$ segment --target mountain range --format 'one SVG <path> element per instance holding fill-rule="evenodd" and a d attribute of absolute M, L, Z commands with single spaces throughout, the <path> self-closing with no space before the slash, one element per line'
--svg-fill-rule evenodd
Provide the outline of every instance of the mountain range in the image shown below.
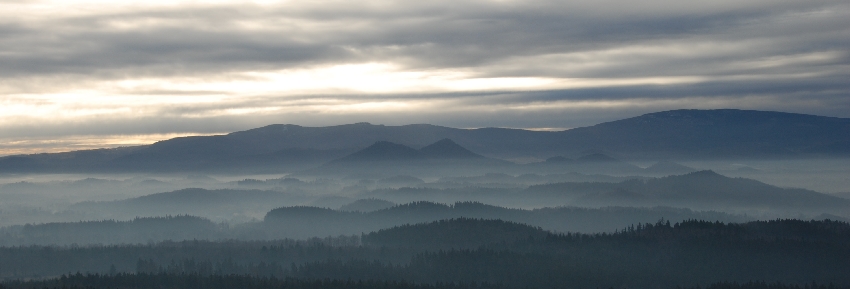
<path fill-rule="evenodd" d="M 352 153 L 380 142 L 400 144 L 419 151 L 399 150 L 397 156 L 418 154 L 424 156 L 450 147 L 440 141 L 447 139 L 469 150 L 454 150 L 454 157 L 468 157 L 474 155 L 470 150 L 487 157 L 504 159 L 525 158 L 546 159 L 557 156 L 575 157 L 593 152 L 602 152 L 624 159 L 664 160 L 673 159 L 850 157 L 850 119 L 778 112 L 724 109 L 720 110 L 675 110 L 652 113 L 630 118 L 562 131 L 538 131 L 503 128 L 462 129 L 424 124 L 389 126 L 361 123 L 323 127 L 308 127 L 278 124 L 216 136 L 181 137 L 141 146 L 41 154 L 0 157 L 0 172 L 14 173 L 27 172 L 83 172 L 229 170 L 250 171 L 295 171 L 319 166 L 340 158 L 358 158 Z M 378 143 L 387 149 L 389 144 Z"/>

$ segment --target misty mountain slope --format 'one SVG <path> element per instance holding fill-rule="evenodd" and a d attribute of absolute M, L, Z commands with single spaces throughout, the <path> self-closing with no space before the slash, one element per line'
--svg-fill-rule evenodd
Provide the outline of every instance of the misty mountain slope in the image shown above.
<path fill-rule="evenodd" d="M 402 175 L 398 175 L 394 176 L 377 180 L 375 185 L 379 188 L 405 187 L 409 187 L 420 186 L 426 183 L 421 179 L 412 176 Z"/>
<path fill-rule="evenodd" d="M 363 213 L 302 206 L 277 208 L 268 212 L 264 219 L 262 226 L 273 236 L 292 238 L 302 238 L 316 236 L 329 236 L 357 234 L 409 224 L 416 224 L 456 218 L 496 219 L 542 227 L 543 229 L 561 232 L 603 232 L 616 230 L 637 222 L 654 222 L 662 218 L 670 220 L 702 219 L 726 221 L 741 221 L 750 220 L 744 217 L 715 212 L 701 212 L 689 210 L 659 207 L 651 208 L 638 208 L 612 207 L 595 209 L 570 207 L 544 208 L 531 210 L 515 209 L 495 206 L 474 202 L 459 202 L 452 205 L 421 201 L 397 205 L 389 208 Z"/>
<path fill-rule="evenodd" d="M 253 217 L 261 217 L 267 211 L 284 204 L 298 204 L 310 199 L 302 195 L 277 191 L 255 190 L 237 190 L 227 189 L 209 190 L 197 188 L 190 188 L 170 192 L 160 193 L 122 200 L 107 202 L 85 202 L 72 205 L 69 209 L 75 211 L 84 211 L 101 214 L 106 218 L 126 219 L 139 216 L 145 217 L 189 214 L 217 220 L 229 220 L 235 217 L 249 219 Z"/>
<path fill-rule="evenodd" d="M 476 176 L 454 176 L 442 177 L 437 182 L 427 185 L 433 187 L 450 187 L 451 185 L 462 186 L 482 186 L 489 187 L 492 185 L 509 185 L 512 187 L 520 187 L 524 188 L 531 185 L 566 182 L 619 182 L 638 177 L 619 177 L 597 174 L 584 174 L 575 172 L 563 173 L 536 174 L 527 172 L 516 176 L 503 173 L 488 173 Z"/>
<path fill-rule="evenodd" d="M 372 198 L 367 199 L 360 199 L 353 202 L 345 205 L 339 208 L 340 211 L 361 212 L 370 212 L 385 209 L 392 207 L 396 205 L 395 203 L 384 200 Z"/>
<path fill-rule="evenodd" d="M 730 222 L 739 222 L 751 220 L 747 217 L 722 213 L 660 207 L 652 208 L 636 208 L 614 207 L 597 209 L 570 207 L 546 208 L 530 210 L 512 209 L 472 202 L 463 202 L 447 205 L 429 202 L 415 202 L 373 211 L 356 212 L 304 206 L 283 207 L 269 211 L 262 222 L 249 222 L 241 224 L 218 225 L 205 218 L 189 216 L 133 218 L 128 221 L 99 221 L 51 223 L 0 228 L 0 245 L 50 244 L 54 245 L 144 243 L 151 241 L 174 240 L 213 240 L 228 239 L 251 240 L 268 240 L 286 238 L 304 239 L 308 238 L 360 234 L 407 224 L 417 224 L 449 219 L 468 218 L 499 220 L 524 224 L 558 232 L 611 232 L 639 222 L 648 223 L 663 219 L 674 221 L 694 219 Z M 219 210 L 212 206 L 210 210 Z"/>
<path fill-rule="evenodd" d="M 582 155 L 574 159 L 562 156 L 558 156 L 547 158 L 544 162 L 531 163 L 524 165 L 518 171 L 545 173 L 564 172 L 578 172 L 594 174 L 623 175 L 639 175 L 647 171 L 637 166 L 617 159 L 601 153 L 591 153 Z"/>
<path fill-rule="evenodd" d="M 574 198 L 574 205 L 608 206 L 613 205 L 661 205 L 705 209 L 732 210 L 745 209 L 816 213 L 830 213 L 846 216 L 850 211 L 850 201 L 841 198 L 808 190 L 780 188 L 750 179 L 725 177 L 712 171 L 701 171 L 688 174 L 641 180 L 629 180 L 618 183 L 562 183 L 530 186 L 526 191 L 530 197 L 562 196 L 566 198 Z"/>
<path fill-rule="evenodd" d="M 207 219 L 186 215 L 180 216 L 137 218 L 127 221 L 116 221 L 112 220 L 65 223 L 51 223 L 35 225 L 13 226 L 0 229 L 0 246 L 36 245 L 103 244 L 133 244 L 164 241 L 166 240 L 217 239 L 226 237 L 216 224 Z"/>
<path fill-rule="evenodd" d="M 644 169 L 644 173 L 645 172 L 668 175 L 680 174 L 684 174 L 694 172 L 698 170 L 681 164 L 670 161 L 660 161 Z"/>
<path fill-rule="evenodd" d="M 204 186 L 205 182 L 184 179 L 165 182 L 147 178 L 138 178 L 119 180 L 92 178 L 64 180 L 52 180 L 48 177 L 45 181 L 38 182 L 28 181 L 22 181 L 4 184 L 0 184 L 0 197 L 3 201 L 0 206 L 32 206 L 56 209 L 60 209 L 70 203 L 75 203 L 83 201 L 104 201 L 127 198 L 178 189 L 187 185 Z"/>
<path fill-rule="evenodd" d="M 489 157 L 506 158 L 573 156 L 591 150 L 611 152 L 629 159 L 677 159 L 783 158 L 818 157 L 850 157 L 850 119 L 765 111 L 721 109 L 717 110 L 676 110 L 660 112 L 558 132 L 547 132 L 499 128 L 459 129 L 424 124 L 397 126 L 374 125 L 366 123 L 321 127 L 305 127 L 294 125 L 274 125 L 222 135 L 174 138 L 149 145 L 124 148 L 79 151 L 63 153 L 9 156 L 0 158 L 0 172 L 90 172 L 188 170 L 296 170 L 314 166 L 382 140 L 411 147 L 421 147 L 447 138 L 470 150 Z M 272 158 L 261 157 L 271 155 L 278 155 Z"/>
<path fill-rule="evenodd" d="M 682 175 L 665 177 L 654 179 L 647 179 L 641 184 L 635 181 L 624 182 L 625 188 L 640 192 L 646 195 L 675 200 L 718 201 L 735 200 L 738 205 L 747 206 L 767 205 L 782 208 L 808 207 L 819 208 L 850 208 L 850 202 L 828 195 L 808 190 L 780 188 L 751 179 L 739 178 L 730 178 L 711 171 L 701 171 Z"/>

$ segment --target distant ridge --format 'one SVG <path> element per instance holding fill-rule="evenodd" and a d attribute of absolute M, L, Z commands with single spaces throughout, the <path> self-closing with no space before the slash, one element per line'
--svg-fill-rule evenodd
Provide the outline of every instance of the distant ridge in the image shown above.
<path fill-rule="evenodd" d="M 595 154 L 591 154 L 583 156 L 577 159 L 576 160 L 576 161 L 583 162 L 618 162 L 620 161 L 609 156 L 599 153 L 593 153 Z"/>
<path fill-rule="evenodd" d="M 850 200 L 805 189 L 781 188 L 750 179 L 726 177 L 710 170 L 704 170 L 690 173 L 643 180 L 628 180 L 617 183 L 560 183 L 530 186 L 525 192 L 531 196 L 559 195 L 564 196 L 573 196 L 579 205 L 665 206 L 680 206 L 693 208 L 700 206 L 704 209 L 712 209 L 759 208 L 779 210 L 808 210 L 844 214 L 850 209 Z"/>
<path fill-rule="evenodd" d="M 319 236 L 346 234 L 356 234 L 390 228 L 407 224 L 419 224 L 441 220 L 461 218 L 500 220 L 490 225 L 505 222 L 514 222 L 543 227 L 544 229 L 564 232 L 569 231 L 612 231 L 637 222 L 650 222 L 661 217 L 676 220 L 696 218 L 731 221 L 743 221 L 745 217 L 716 212 L 700 212 L 687 209 L 661 208 L 638 208 L 618 207 L 596 208 L 561 207 L 528 210 L 502 207 L 475 202 L 457 202 L 452 205 L 423 201 L 395 205 L 388 208 L 366 212 L 354 212 L 312 207 L 294 206 L 277 208 L 268 212 L 263 219 L 264 226 L 270 230 L 285 234 L 304 234 L 296 237 Z M 506 228 L 525 230 L 523 225 L 519 227 L 510 225 Z M 418 225 L 404 226 L 415 230 Z"/>
<path fill-rule="evenodd" d="M 696 169 L 680 164 L 674 162 L 668 161 L 660 161 L 646 168 L 645 171 L 650 172 L 662 174 L 682 174 L 689 173 L 697 171 Z"/>
<path fill-rule="evenodd" d="M 850 119 L 779 112 L 726 109 L 712 110 L 675 110 L 659 112 L 557 132 L 498 128 L 460 129 L 424 124 L 389 126 L 361 123 L 323 127 L 308 127 L 279 124 L 217 136 L 184 137 L 161 141 L 150 145 L 122 148 L 78 151 L 63 153 L 8 156 L 0 158 L 0 173 L 44 172 L 211 171 L 290 171 L 310 168 L 347 155 L 381 141 L 412 147 L 434 144 L 433 150 L 455 158 L 474 152 L 493 158 L 533 158 L 544 159 L 554 156 L 570 156 L 589 151 L 603 151 L 620 159 L 668 160 L 693 159 L 850 157 Z"/>
<path fill-rule="evenodd" d="M 594 148 L 632 155 L 642 154 L 645 156 L 688 158 L 734 158 L 824 156 L 835 155 L 850 156 L 850 119 L 768 111 L 740 110 L 733 109 L 701 110 L 686 109 L 651 113 L 635 117 L 570 130 L 559 133 L 566 138 L 564 146 L 575 148 Z"/>
<path fill-rule="evenodd" d="M 409 161 L 426 160 L 454 160 L 477 159 L 484 159 L 484 157 L 474 153 L 461 146 L 449 139 L 443 139 L 417 150 L 407 146 L 386 141 L 379 141 L 366 148 L 339 159 L 335 160 L 330 163 L 361 162 Z"/>

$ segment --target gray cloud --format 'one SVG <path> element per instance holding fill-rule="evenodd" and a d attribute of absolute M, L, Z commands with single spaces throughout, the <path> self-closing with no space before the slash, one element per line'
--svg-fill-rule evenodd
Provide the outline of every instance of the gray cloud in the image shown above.
<path fill-rule="evenodd" d="M 850 5 L 845 1 L 706 1 L 699 3 L 660 1 L 600 1 L 572 2 L 537 0 L 533 1 L 469 1 L 300 3 L 295 1 L 270 6 L 238 4 L 147 7 L 91 13 L 59 13 L 51 17 L 27 16 L 27 12 L 0 14 L 0 53 L 0 98 L 0 104 L 9 104 L 15 96 L 97 89 L 102 81 L 148 78 L 187 80 L 232 80 L 246 73 L 373 62 L 394 63 L 402 71 L 461 71 L 476 78 L 521 77 L 597 82 L 591 85 L 454 92 L 432 90 L 398 93 L 355 93 L 348 91 L 320 94 L 241 93 L 213 88 L 177 89 L 139 86 L 103 92 L 124 96 L 203 97 L 225 94 L 228 100 L 168 103 L 127 108 L 132 114 L 84 115 L 72 120 L 48 121 L 38 116 L 3 116 L 1 138 L 16 138 L 79 135 L 233 131 L 274 123 L 325 125 L 363 121 L 388 124 L 429 123 L 461 127 L 577 127 L 664 109 L 726 107 L 790 111 L 850 118 Z M 412 111 L 403 109 L 334 111 L 317 109 L 328 99 L 345 104 L 393 102 L 419 103 L 427 107 Z M 248 114 L 221 113 L 230 110 L 270 109 Z M 68 108 L 84 110 L 88 103 L 82 102 Z M 34 98 L 27 101 L 52 105 L 48 100 Z"/>
<path fill-rule="evenodd" d="M 114 70 L 119 74 L 163 74 L 220 73 L 228 70 L 267 69 L 299 65 L 385 59 L 396 59 L 414 67 L 473 67 L 517 57 L 618 48 L 627 45 L 649 45 L 661 41 L 675 42 L 708 41 L 717 43 L 760 40 L 761 44 L 745 47 L 762 51 L 740 51 L 720 56 L 735 59 L 847 48 L 846 34 L 848 6 L 840 2 L 812 1 L 804 3 L 763 3 L 740 8 L 719 6 L 658 12 L 646 11 L 617 11 L 617 5 L 634 6 L 610 1 L 611 6 L 584 6 L 571 9 L 569 3 L 536 1 L 530 3 L 501 5 L 481 1 L 453 5 L 446 3 L 423 5 L 398 4 L 387 7 L 337 7 L 333 5 L 292 9 L 287 6 L 274 9 L 240 6 L 188 9 L 180 7 L 169 10 L 163 9 L 66 18 L 24 24 L 4 23 L 1 29 L 3 46 L 9 56 L 0 57 L 0 74 L 8 76 L 54 73 L 85 74 Z M 701 58 L 708 62 L 718 55 L 706 50 Z M 669 4 L 650 2 L 644 6 L 661 8 Z M 243 27 L 247 21 L 264 27 Z"/>

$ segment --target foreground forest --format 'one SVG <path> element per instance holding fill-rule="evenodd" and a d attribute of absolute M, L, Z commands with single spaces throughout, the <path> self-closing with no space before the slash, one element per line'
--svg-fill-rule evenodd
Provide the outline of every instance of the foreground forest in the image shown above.
<path fill-rule="evenodd" d="M 277 288 L 306 289 L 406 289 L 497 289 L 508 288 L 502 285 L 487 283 L 455 283 L 421 284 L 406 282 L 367 280 L 369 281 L 333 280 L 328 279 L 318 280 L 287 278 L 281 279 L 273 277 L 257 277 L 238 275 L 205 276 L 197 274 L 170 274 L 166 273 L 152 274 L 124 274 L 110 275 L 88 274 L 64 275 L 60 278 L 42 281 L 12 282 L 0 285 L 0 289 L 25 289 L 29 288 L 64 289 L 127 288 L 125 289 L 158 288 L 215 289 L 243 288 L 248 289 L 260 289 Z M 831 284 L 819 284 L 815 282 L 801 286 L 778 283 L 752 282 L 741 283 L 735 282 L 718 282 L 705 287 L 676 287 L 676 289 L 845 289 L 850 287 Z"/>
<path fill-rule="evenodd" d="M 137 288 L 146 282 L 162 282 L 162 288 L 219 288 L 228 282 L 245 282 L 245 288 L 279 288 L 285 284 L 294 288 L 334 288 L 348 282 L 374 288 L 466 288 L 475 286 L 501 288 L 662 288 L 706 286 L 720 282 L 744 283 L 754 281 L 807 287 L 812 281 L 846 288 L 850 282 L 850 223 L 835 221 L 776 220 L 741 223 L 725 223 L 694 220 L 674 223 L 664 220 L 630 226 L 614 233 L 586 234 L 557 234 L 524 224 L 495 220 L 460 218 L 384 229 L 367 234 L 301 241 L 289 240 L 267 241 L 197 241 L 165 242 L 140 245 L 88 246 L 25 246 L 0 248 L 0 266 L 5 280 L 23 280 L 34 278 L 41 281 L 5 281 L 4 286 L 12 288 L 77 286 L 81 288 Z M 321 283 L 328 287 L 309 287 Z"/>

